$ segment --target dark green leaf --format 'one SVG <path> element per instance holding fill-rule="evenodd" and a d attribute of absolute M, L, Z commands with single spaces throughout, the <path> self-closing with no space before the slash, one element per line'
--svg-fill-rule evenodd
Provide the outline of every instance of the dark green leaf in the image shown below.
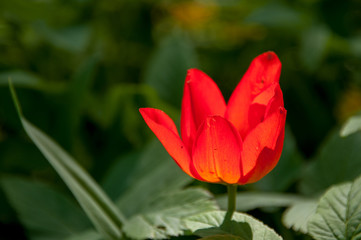
<path fill-rule="evenodd" d="M 279 193 L 257 192 L 245 192 L 243 193 L 238 193 L 236 201 L 236 207 L 238 211 L 247 211 L 252 210 L 256 208 L 273 207 L 286 207 L 292 205 L 296 203 L 304 200 L 304 198 L 294 194 Z M 217 200 L 222 210 L 223 209 L 227 209 L 227 204 L 228 196 L 224 195 L 225 196 L 218 197 Z"/>
<path fill-rule="evenodd" d="M 360 149 L 361 143 L 361 134 L 356 133 L 345 137 L 340 137 L 339 130 L 332 132 L 332 134 L 323 145 L 320 151 L 316 156 L 314 161 L 307 168 L 301 183 L 301 190 L 304 192 L 309 194 L 314 193 L 319 193 L 325 190 L 331 185 L 346 181 L 349 181 L 357 177 L 361 172 L 361 153 Z"/>
<path fill-rule="evenodd" d="M 176 106 L 180 106 L 182 96 L 185 77 L 188 69 L 196 67 L 197 63 L 197 58 L 191 43 L 189 39 L 180 32 L 174 32 L 163 40 L 150 61 L 147 69 L 145 73 L 145 82 L 154 88 L 162 99 Z"/>
<path fill-rule="evenodd" d="M 122 216 L 116 207 L 98 185 L 80 165 L 66 152 L 50 138 L 29 122 L 24 117 L 14 89 L 10 83 L 10 89 L 23 126 L 26 132 L 35 144 L 54 168 L 72 192 L 82 207 L 97 229 L 106 237 L 110 239 L 118 239 L 121 235 L 120 227 L 124 221 Z"/>
<path fill-rule="evenodd" d="M 13 177 L 6 177 L 1 180 L 2 185 L 9 201 L 17 213 L 28 232 L 32 240 L 59 239 L 63 239 L 83 231 L 91 227 L 91 224 L 82 210 L 73 202 L 61 193 L 42 183 Z"/>

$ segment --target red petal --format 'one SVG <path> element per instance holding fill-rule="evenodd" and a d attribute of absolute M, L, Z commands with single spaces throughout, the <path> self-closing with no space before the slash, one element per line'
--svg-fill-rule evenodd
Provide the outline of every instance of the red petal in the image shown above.
<path fill-rule="evenodd" d="M 231 96 L 227 106 L 225 117 L 240 131 L 242 139 L 250 129 L 248 118 L 250 105 L 257 96 L 267 89 L 274 83 L 278 83 L 281 69 L 281 64 L 276 54 L 272 52 L 267 52 L 260 55 L 253 60 L 250 66 Z M 256 102 L 260 101 L 263 99 L 257 99 Z"/>
<path fill-rule="evenodd" d="M 193 145 L 194 137 L 199 126 L 203 123 L 207 116 L 214 115 L 224 116 L 226 105 L 223 96 L 215 82 L 207 75 L 201 71 L 196 69 L 190 69 L 187 74 L 184 89 L 184 93 L 182 102 L 181 121 L 181 134 L 184 142 L 190 150 Z"/>
<path fill-rule="evenodd" d="M 162 111 L 157 109 L 149 108 L 141 108 L 139 110 L 142 116 L 149 127 L 157 137 L 170 155 L 176 162 L 180 166 L 182 170 L 192 177 L 203 180 L 195 175 L 191 169 L 191 161 L 190 156 L 182 141 L 179 136 L 177 129 L 174 123 L 170 117 Z"/>
<path fill-rule="evenodd" d="M 242 159 L 242 167 L 244 176 L 239 183 L 242 184 L 258 181 L 276 166 L 282 151 L 284 134 L 284 130 L 286 115 L 286 110 L 282 107 L 278 105 L 278 110 L 269 115 L 264 121 L 256 126 L 246 137 L 243 144 Z"/>
<path fill-rule="evenodd" d="M 192 157 L 194 166 L 198 173 L 205 181 L 212 182 L 222 182 L 230 184 L 234 184 L 237 183 L 241 176 L 241 151 L 242 141 L 237 131 L 232 124 L 222 117 L 217 116 L 213 116 L 207 118 L 198 131 L 193 150 Z"/>

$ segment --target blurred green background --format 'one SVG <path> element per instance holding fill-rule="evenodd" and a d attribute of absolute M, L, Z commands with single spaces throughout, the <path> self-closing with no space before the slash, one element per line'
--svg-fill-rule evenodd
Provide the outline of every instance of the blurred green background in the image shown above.
<path fill-rule="evenodd" d="M 254 57 L 268 50 L 276 51 L 283 65 L 280 82 L 284 95 L 288 128 L 282 165 L 276 169 L 279 173 L 278 177 L 242 188 L 249 189 L 311 193 L 323 188 L 309 190 L 306 179 L 299 188 L 300 175 L 318 152 L 319 148 L 328 136 L 350 116 L 361 110 L 361 0 L 338 1 L 334 0 L 256 1 L 216 0 L 208 1 L 132 0 L 0 0 L 0 177 L 14 175 L 46 182 L 53 185 L 70 196 L 59 177 L 25 134 L 20 124 L 8 87 L 8 79 L 12 78 L 26 117 L 55 140 L 84 166 L 98 182 L 103 182 L 116 163 L 124 161 L 124 157 L 141 152 L 155 138 L 138 113 L 138 107 L 154 107 L 162 109 L 174 119 L 179 119 L 183 85 L 187 69 L 195 67 L 201 69 L 214 79 L 227 100 Z M 0 232 L 5 240 L 12 232 L 12 239 L 26 239 L 26 233 L 4 193 L 0 189 Z M 201 183 L 216 194 L 224 192 L 224 187 Z M 138 164 L 135 157 L 125 165 L 131 169 Z M 267 217 L 256 211 L 255 215 L 267 223 Z"/>

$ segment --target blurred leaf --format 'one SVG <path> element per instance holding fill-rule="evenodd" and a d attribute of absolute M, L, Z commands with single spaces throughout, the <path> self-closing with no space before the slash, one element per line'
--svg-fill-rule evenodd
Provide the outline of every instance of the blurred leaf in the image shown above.
<path fill-rule="evenodd" d="M 86 216 L 75 203 L 71 201 L 61 193 L 42 183 L 14 177 L 5 177 L 0 180 L 9 201 L 14 208 L 28 232 L 31 239 L 62 239 L 83 231 L 91 227 L 91 224 Z"/>
<path fill-rule="evenodd" d="M 12 81 L 15 86 L 23 87 L 41 90 L 52 92 L 61 92 L 65 89 L 65 85 L 61 83 L 57 82 L 46 82 L 38 76 L 32 73 L 25 71 L 17 69 L 16 70 L 1 72 L 0 75 L 0 86 L 7 86 L 8 84 L 9 79 Z"/>
<path fill-rule="evenodd" d="M 361 239 L 361 176 L 351 183 L 346 183 L 335 186 L 329 189 L 321 198 L 318 204 L 316 212 L 309 221 L 308 226 L 309 233 L 316 239 L 325 240 L 352 239 L 354 240 Z"/>
<path fill-rule="evenodd" d="M 98 233 L 93 230 L 89 230 L 72 236 L 64 239 L 62 240 L 103 240 L 103 239 L 99 233 Z"/>
<path fill-rule="evenodd" d="M 197 56 L 189 39 L 180 32 L 174 32 L 163 40 L 149 62 L 149 64 L 145 72 L 145 82 L 154 88 L 162 99 L 176 106 L 180 106 L 182 97 L 184 81 L 188 70 L 197 66 Z"/>
<path fill-rule="evenodd" d="M 251 22 L 273 27 L 289 28 L 293 28 L 301 23 L 301 17 L 300 13 L 293 8 L 288 7 L 284 4 L 275 3 L 271 3 L 255 9 L 250 15 L 245 18 L 245 22 Z"/>
<path fill-rule="evenodd" d="M 312 27 L 303 33 L 301 41 L 300 53 L 300 57 L 304 65 L 308 70 L 313 71 L 319 68 L 322 60 L 326 53 L 327 48 L 327 44 L 330 39 L 331 35 L 330 30 L 326 26 L 322 25 L 313 25 Z"/>
<path fill-rule="evenodd" d="M 120 168 L 118 167 L 113 168 L 115 172 L 109 174 L 110 179 L 106 181 L 109 184 L 118 185 L 122 192 L 119 192 L 120 196 L 117 203 L 123 214 L 127 216 L 131 216 L 140 212 L 145 207 L 147 203 L 162 194 L 174 190 L 179 189 L 190 183 L 193 179 L 184 173 L 164 149 L 157 139 L 144 150 L 134 168 L 122 176 L 118 175 Z M 120 166 L 125 163 L 119 162 Z M 121 177 L 124 180 L 120 180 Z"/>
<path fill-rule="evenodd" d="M 96 55 L 91 56 L 82 63 L 74 74 L 73 74 L 71 82 L 67 85 L 67 89 L 64 93 L 64 98 L 59 109 L 60 113 L 58 116 L 57 121 L 59 125 L 57 130 L 57 136 L 60 140 L 61 145 L 66 149 L 70 149 L 74 143 L 76 136 L 77 130 L 80 124 L 84 111 L 88 104 L 87 99 L 88 95 L 90 95 L 90 89 L 92 85 L 98 61 L 98 56 Z"/>
<path fill-rule="evenodd" d="M 361 153 L 360 149 L 361 143 L 361 134 L 353 134 L 343 138 L 340 135 L 338 130 L 335 130 L 321 147 L 319 152 L 316 156 L 314 161 L 309 165 L 304 174 L 301 184 L 301 191 L 308 194 L 320 193 L 321 192 L 330 186 L 338 183 L 351 180 L 361 174 Z"/>
<path fill-rule="evenodd" d="M 195 234 L 202 237 L 208 237 L 208 239 L 213 239 L 209 237 L 215 235 L 219 237 L 220 232 L 222 236 L 224 232 L 221 228 L 223 221 L 225 213 L 224 211 L 213 211 L 205 213 L 196 215 L 197 216 L 191 216 L 185 219 L 185 223 L 188 228 Z M 273 240 L 278 240 L 283 239 L 273 230 L 254 218 L 246 214 L 235 212 L 233 215 L 232 220 L 238 223 L 244 223 L 243 227 L 246 233 L 247 231 L 248 233 L 247 226 L 251 229 L 251 235 L 243 238 L 249 240 Z"/>
<path fill-rule="evenodd" d="M 361 115 L 357 115 L 349 118 L 346 123 L 345 123 L 341 129 L 340 134 L 343 137 L 347 137 L 347 136 L 352 134 L 361 130 Z"/>
<path fill-rule="evenodd" d="M 295 231 L 299 231 L 306 234 L 308 231 L 307 226 L 308 222 L 313 215 L 315 214 L 317 206 L 317 201 L 315 200 L 304 200 L 306 201 L 301 201 L 293 205 L 286 210 L 283 215 L 282 220 L 283 223 L 286 227 L 291 228 Z"/>
<path fill-rule="evenodd" d="M 130 237 L 136 239 L 144 239 L 148 238 L 157 239 L 164 239 L 170 236 L 178 236 L 183 234 L 183 231 L 187 229 L 183 222 L 183 218 L 202 213 L 218 209 L 214 201 L 211 200 L 211 195 L 207 192 L 201 189 L 188 189 L 184 190 L 173 191 L 160 196 L 144 206 L 140 214 L 137 214 L 124 224 L 124 232 Z"/>
<path fill-rule="evenodd" d="M 55 22 L 64 21 L 73 18 L 74 14 L 74 10 L 70 7 L 64 4 L 59 4 L 59 1 L 50 0 L 46 1 L 30 0 L 26 1 L 18 0 L 14 0 L 10 1 L 0 1 L 0 14 L 6 18 L 13 19 L 17 21 L 22 21 L 26 22 L 39 20 L 39 18 L 48 21 L 57 21 Z"/>
<path fill-rule="evenodd" d="M 54 168 L 72 192 L 82 207 L 97 229 L 106 237 L 110 239 L 118 239 L 121 235 L 120 227 L 123 221 L 123 218 L 116 207 L 102 190 L 86 171 L 82 169 L 74 159 L 50 138 L 29 122 L 24 117 L 14 89 L 10 82 L 10 88 L 14 102 L 16 106 L 22 124 L 26 132 L 35 144 Z"/>
<path fill-rule="evenodd" d="M 302 158 L 297 148 L 295 140 L 293 135 L 288 125 L 285 130 L 285 137 L 283 149 L 281 157 L 278 164 L 272 171 L 259 181 L 250 186 L 263 191 L 275 191 L 279 192 L 284 191 L 293 183 L 300 177 L 300 173 L 302 165 Z"/>
<path fill-rule="evenodd" d="M 88 44 L 90 39 L 91 34 L 91 30 L 88 25 L 72 26 L 63 29 L 57 30 L 51 28 L 43 22 L 41 23 L 34 24 L 34 27 L 41 36 L 51 44 L 57 47 L 67 50 L 71 52 L 80 52 L 84 51 Z"/>
<path fill-rule="evenodd" d="M 246 212 L 257 208 L 274 207 L 286 207 L 292 205 L 296 203 L 304 200 L 304 198 L 300 196 L 294 194 L 280 193 L 258 192 L 246 192 L 242 193 L 237 193 L 236 204 L 237 211 Z M 217 201 L 222 209 L 227 209 L 227 204 L 228 198 L 227 194 L 217 198 Z"/>

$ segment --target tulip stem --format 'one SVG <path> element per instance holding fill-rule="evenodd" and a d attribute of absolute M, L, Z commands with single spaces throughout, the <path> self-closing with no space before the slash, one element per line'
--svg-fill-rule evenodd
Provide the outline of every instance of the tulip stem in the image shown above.
<path fill-rule="evenodd" d="M 234 212 L 236 208 L 236 201 L 237 185 L 229 185 L 231 184 L 227 185 L 228 195 L 228 208 L 225 217 L 223 221 L 223 224 L 229 223 L 231 220 Z"/>

